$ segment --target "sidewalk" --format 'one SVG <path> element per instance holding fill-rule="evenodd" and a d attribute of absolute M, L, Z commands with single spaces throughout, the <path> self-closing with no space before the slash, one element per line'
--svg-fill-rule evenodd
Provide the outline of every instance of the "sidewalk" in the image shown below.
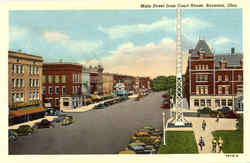
<path fill-rule="evenodd" d="M 193 130 L 198 148 L 199 153 L 212 153 L 212 141 L 213 137 L 212 132 L 216 130 L 236 130 L 236 120 L 234 119 L 229 119 L 221 118 L 217 124 L 216 119 L 217 118 L 209 118 L 191 117 L 185 117 L 185 118 L 188 122 L 192 122 L 192 128 L 166 128 L 166 131 L 173 130 L 178 131 L 178 130 L 182 131 Z M 198 147 L 199 140 L 201 136 L 203 137 L 205 144 L 205 146 L 201 152 L 199 145 Z M 206 124 L 206 128 L 203 132 L 202 127 L 202 121 L 205 120 Z M 217 149 L 217 155 L 218 153 L 218 147 Z"/>
<path fill-rule="evenodd" d="M 10 129 L 17 129 L 19 126 L 24 125 L 28 125 L 32 127 L 34 123 L 35 125 L 36 122 L 40 122 L 42 119 L 46 119 L 50 121 L 57 117 L 58 116 L 46 116 L 43 118 L 37 119 L 35 120 L 22 123 L 14 125 L 7 127 Z"/>

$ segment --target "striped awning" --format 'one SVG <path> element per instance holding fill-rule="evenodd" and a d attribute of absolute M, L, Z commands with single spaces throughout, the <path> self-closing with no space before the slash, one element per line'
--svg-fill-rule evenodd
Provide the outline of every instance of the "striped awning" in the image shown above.
<path fill-rule="evenodd" d="M 26 115 L 34 114 L 35 113 L 43 112 L 46 110 L 42 107 L 37 107 L 39 108 L 26 109 L 22 109 L 13 111 L 9 111 L 9 116 L 10 118 L 19 117 Z"/>

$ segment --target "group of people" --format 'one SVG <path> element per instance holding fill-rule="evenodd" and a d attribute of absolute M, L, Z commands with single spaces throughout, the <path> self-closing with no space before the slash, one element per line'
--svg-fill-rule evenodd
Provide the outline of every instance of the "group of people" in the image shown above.
<path fill-rule="evenodd" d="M 216 153 L 217 144 L 219 148 L 219 153 L 222 152 L 223 145 L 223 141 L 221 137 L 219 135 L 219 138 L 213 138 L 212 143 L 212 152 L 214 152 Z M 201 136 L 198 145 L 199 143 L 200 149 L 202 151 L 205 145 L 205 143 L 203 137 Z M 202 122 L 202 130 L 204 131 L 206 129 L 206 125 L 207 125 L 204 119 Z M 219 116 L 217 116 L 216 122 L 220 121 L 219 120 Z"/>

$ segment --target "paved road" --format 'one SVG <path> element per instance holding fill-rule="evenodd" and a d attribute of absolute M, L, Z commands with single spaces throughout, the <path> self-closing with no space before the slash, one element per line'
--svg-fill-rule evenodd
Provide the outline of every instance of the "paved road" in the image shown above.
<path fill-rule="evenodd" d="M 133 99 L 109 107 L 101 110 L 95 110 L 82 113 L 70 113 L 76 122 L 70 126 L 60 126 L 59 124 L 53 129 L 41 129 L 36 131 L 33 135 L 21 137 L 14 143 L 9 144 L 9 153 L 12 154 L 111 154 L 116 153 L 127 146 L 130 138 L 135 132 L 138 129 L 146 125 L 151 125 L 156 128 L 162 128 L 162 112 L 167 110 L 162 110 L 160 106 L 162 102 L 162 93 L 152 93 L 138 102 Z"/>

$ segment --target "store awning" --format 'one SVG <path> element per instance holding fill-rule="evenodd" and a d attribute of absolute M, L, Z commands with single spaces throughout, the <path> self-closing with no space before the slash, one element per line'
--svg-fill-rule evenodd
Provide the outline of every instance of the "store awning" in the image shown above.
<path fill-rule="evenodd" d="M 46 110 L 42 107 L 37 107 L 39 108 L 26 109 L 22 109 L 13 111 L 9 111 L 9 114 L 10 118 L 19 117 L 26 115 L 34 114 L 35 113 L 43 112 Z"/>

